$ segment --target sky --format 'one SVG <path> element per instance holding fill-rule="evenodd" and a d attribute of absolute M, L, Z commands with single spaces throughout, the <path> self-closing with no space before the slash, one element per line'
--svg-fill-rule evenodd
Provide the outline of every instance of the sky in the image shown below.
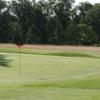
<path fill-rule="evenodd" d="M 76 2 L 75 3 L 76 5 L 80 3 L 78 2 L 82 2 L 87 1 L 93 4 L 96 3 L 100 3 L 100 0 L 75 0 Z"/>

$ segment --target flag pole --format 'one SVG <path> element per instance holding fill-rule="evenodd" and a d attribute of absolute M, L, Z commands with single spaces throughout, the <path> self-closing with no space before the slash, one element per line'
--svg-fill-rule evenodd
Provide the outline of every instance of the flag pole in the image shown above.
<path fill-rule="evenodd" d="M 19 75 L 23 74 L 22 73 L 21 68 L 21 50 L 20 41 L 18 46 L 19 52 Z"/>

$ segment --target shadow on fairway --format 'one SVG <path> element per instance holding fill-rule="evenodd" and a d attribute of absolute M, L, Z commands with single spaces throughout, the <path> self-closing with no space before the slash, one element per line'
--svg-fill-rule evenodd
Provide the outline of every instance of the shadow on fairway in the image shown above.
<path fill-rule="evenodd" d="M 0 67 L 10 67 L 10 65 L 9 65 L 12 60 L 6 59 L 6 56 L 2 55 L 0 55 Z"/>

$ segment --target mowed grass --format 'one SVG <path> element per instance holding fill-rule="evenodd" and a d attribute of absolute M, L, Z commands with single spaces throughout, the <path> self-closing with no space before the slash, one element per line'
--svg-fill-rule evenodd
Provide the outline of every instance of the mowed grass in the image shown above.
<path fill-rule="evenodd" d="M 14 48 L 5 48 L 0 47 L 0 100 L 100 100 L 100 53 L 96 52 L 70 51 L 66 51 L 66 52 L 55 50 L 56 51 L 50 50 L 37 50 L 26 48 L 25 48 L 21 50 L 22 52 L 21 56 L 22 62 L 21 61 L 22 69 L 21 67 L 22 72 L 20 76 L 19 73 L 19 58 L 18 49 Z"/>

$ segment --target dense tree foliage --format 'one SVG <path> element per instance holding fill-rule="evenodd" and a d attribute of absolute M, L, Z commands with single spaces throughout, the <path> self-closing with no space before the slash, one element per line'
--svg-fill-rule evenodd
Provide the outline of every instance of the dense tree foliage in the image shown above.
<path fill-rule="evenodd" d="M 6 2 L 2 0 L 0 0 L 0 42 L 9 42 L 11 38 L 10 37 L 11 33 L 10 35 L 11 30 L 11 26 L 10 25 L 11 19 L 12 19 L 10 14 L 9 11 L 9 7 L 8 7 Z"/>
<path fill-rule="evenodd" d="M 38 0 L 40 1 L 32 0 L 13 0 L 9 2 L 2 0 L 0 0 L 0 42 L 8 42 L 6 43 L 18 41 L 18 39 L 21 39 L 22 42 L 34 44 L 32 43 L 40 43 L 47 44 L 45 43 L 52 44 L 63 44 L 82 45 L 91 45 L 96 44 L 100 42 L 100 4 L 98 4 L 92 5 L 91 3 L 87 2 L 82 2 L 78 5 L 75 6 L 74 3 L 76 1 L 72 0 Z"/>
<path fill-rule="evenodd" d="M 87 14 L 86 19 L 89 25 L 90 24 L 92 27 L 93 25 L 93 28 L 97 34 L 99 42 L 100 40 L 100 4 L 96 4 L 95 6 L 94 4 L 94 8 L 93 6 L 91 10 L 90 8 Z"/>

